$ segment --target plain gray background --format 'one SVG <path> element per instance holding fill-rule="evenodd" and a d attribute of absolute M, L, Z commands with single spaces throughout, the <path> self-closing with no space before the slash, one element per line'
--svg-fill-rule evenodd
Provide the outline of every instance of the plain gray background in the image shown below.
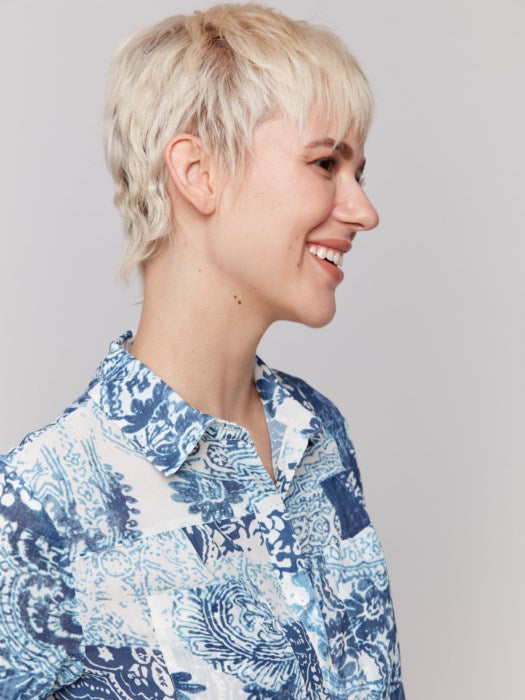
<path fill-rule="evenodd" d="M 345 265 L 345 279 L 337 291 L 337 314 L 329 325 L 319 330 L 283 322 L 272 327 L 258 349 L 269 365 L 299 375 L 336 402 L 348 419 L 364 483 L 367 506 L 387 556 L 401 645 L 404 679 L 408 700 L 512 699 L 524 696 L 522 678 L 524 611 L 523 538 L 525 377 L 524 292 L 524 69 L 525 3 L 517 0 L 290 1 L 272 3 L 291 16 L 327 25 L 338 32 L 359 60 L 372 85 L 378 108 L 366 148 L 366 188 L 382 219 L 378 229 L 360 234 Z M 1 360 L 0 452 L 5 452 L 29 432 L 49 422 L 84 389 L 112 339 L 138 323 L 137 291 L 118 288 L 113 279 L 121 244 L 121 221 L 112 204 L 113 189 L 103 161 L 101 112 L 107 65 L 118 42 L 132 31 L 167 16 L 212 4 L 160 0 L 0 1 L 1 149 L 1 195 L 2 225 L 0 268 Z"/>

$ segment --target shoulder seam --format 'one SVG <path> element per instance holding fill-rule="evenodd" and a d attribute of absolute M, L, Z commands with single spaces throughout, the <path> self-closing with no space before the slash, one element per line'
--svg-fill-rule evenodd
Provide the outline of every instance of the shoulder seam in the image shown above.
<path fill-rule="evenodd" d="M 57 425 L 69 415 L 77 411 L 80 407 L 85 405 L 88 401 L 90 397 L 89 392 L 95 382 L 91 381 L 87 389 L 86 389 L 57 415 L 50 421 L 30 431 L 23 436 L 19 443 L 13 446 L 5 455 L 6 456 L 17 453 L 19 449 L 31 445 L 38 436 Z"/>

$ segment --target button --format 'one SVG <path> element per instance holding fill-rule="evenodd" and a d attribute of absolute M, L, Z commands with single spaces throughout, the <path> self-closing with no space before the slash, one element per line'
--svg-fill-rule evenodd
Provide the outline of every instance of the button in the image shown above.
<path fill-rule="evenodd" d="M 310 596 L 308 592 L 303 588 L 297 588 L 299 589 L 294 589 L 294 593 L 295 603 L 301 606 L 306 606 L 310 601 Z"/>

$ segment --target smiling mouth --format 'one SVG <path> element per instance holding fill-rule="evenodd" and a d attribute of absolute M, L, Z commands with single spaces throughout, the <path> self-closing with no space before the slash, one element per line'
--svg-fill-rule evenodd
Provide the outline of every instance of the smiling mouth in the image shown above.
<path fill-rule="evenodd" d="M 341 267 L 343 262 L 343 251 L 318 244 L 307 244 L 307 248 L 310 254 L 319 259 L 324 260 L 336 267 Z"/>
<path fill-rule="evenodd" d="M 344 273 L 341 267 L 341 260 L 339 265 L 337 265 L 337 262 L 331 261 L 327 258 L 318 256 L 317 253 L 313 253 L 309 248 L 309 254 L 314 260 L 314 265 L 317 265 L 323 268 L 335 281 L 340 282 L 344 277 Z M 311 246 L 312 249 L 315 249 L 315 246 Z"/>

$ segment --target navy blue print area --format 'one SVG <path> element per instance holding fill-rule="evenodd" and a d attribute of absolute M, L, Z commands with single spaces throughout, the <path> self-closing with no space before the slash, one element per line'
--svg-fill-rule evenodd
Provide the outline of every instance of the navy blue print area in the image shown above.
<path fill-rule="evenodd" d="M 366 511 L 362 505 L 360 500 L 349 489 L 345 478 L 345 474 L 336 474 L 320 482 L 326 495 L 332 504 L 339 520 L 342 539 L 351 538 L 371 523 Z"/>

